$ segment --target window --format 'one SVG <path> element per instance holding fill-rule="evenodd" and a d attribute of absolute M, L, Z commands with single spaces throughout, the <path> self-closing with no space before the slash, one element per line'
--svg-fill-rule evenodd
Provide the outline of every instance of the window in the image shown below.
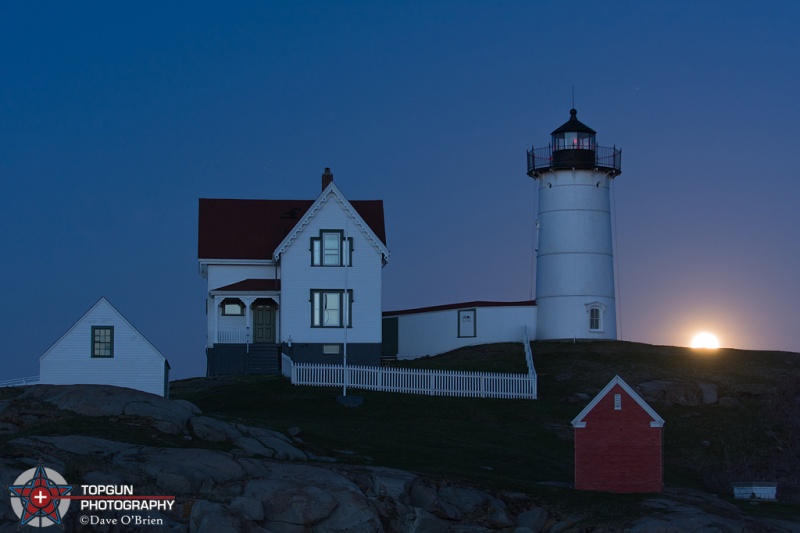
<path fill-rule="evenodd" d="M 344 239 L 344 232 L 341 230 L 321 230 L 319 237 L 311 237 L 311 262 L 312 266 L 350 266 L 352 258 L 353 244 L 352 238 Z"/>
<path fill-rule="evenodd" d="M 588 328 L 590 332 L 604 332 L 604 317 L 605 305 L 600 302 L 592 302 L 586 305 L 586 309 L 588 318 Z"/>
<path fill-rule="evenodd" d="M 226 299 L 221 303 L 222 313 L 223 316 L 244 316 L 245 312 L 244 306 L 242 302 L 236 299 Z"/>
<path fill-rule="evenodd" d="M 114 326 L 91 326 L 91 357 L 98 357 L 110 358 L 114 356 Z"/>
<path fill-rule="evenodd" d="M 350 298 L 344 298 L 345 291 L 341 290 L 311 290 L 311 297 L 312 319 L 311 323 L 312 327 L 343 327 L 346 318 L 347 327 L 351 327 L 352 313 L 351 303 L 353 302 L 353 294 L 352 290 L 346 291 Z"/>
<path fill-rule="evenodd" d="M 467 337 L 476 337 L 476 309 L 470 309 L 466 310 L 458 310 L 458 338 Z"/>
<path fill-rule="evenodd" d="M 340 353 L 340 345 L 336 344 L 332 345 L 323 345 L 323 354 L 328 355 L 339 355 Z"/>
<path fill-rule="evenodd" d="M 590 330 L 596 331 L 600 330 L 601 314 L 599 308 L 591 308 L 590 311 Z"/>
<path fill-rule="evenodd" d="M 322 264 L 325 266 L 339 266 L 341 262 L 341 238 L 339 234 L 335 233 L 322 233 Z"/>

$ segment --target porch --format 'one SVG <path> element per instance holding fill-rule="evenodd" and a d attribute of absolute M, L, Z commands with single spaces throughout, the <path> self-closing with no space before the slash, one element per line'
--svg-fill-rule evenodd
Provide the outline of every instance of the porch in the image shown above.
<path fill-rule="evenodd" d="M 272 344 L 280 342 L 280 280 L 248 279 L 213 290 L 208 294 L 211 302 L 209 312 L 210 316 L 207 347 L 211 348 L 218 344 Z"/>
<path fill-rule="evenodd" d="M 248 279 L 213 290 L 209 294 L 209 313 L 207 340 L 207 375 L 242 374 L 277 374 L 280 370 L 280 280 Z"/>

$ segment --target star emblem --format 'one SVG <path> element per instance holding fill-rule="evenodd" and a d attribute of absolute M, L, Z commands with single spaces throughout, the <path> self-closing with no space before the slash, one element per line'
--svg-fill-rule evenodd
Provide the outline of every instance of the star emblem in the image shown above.
<path fill-rule="evenodd" d="M 63 528 L 61 513 L 59 507 L 62 497 L 67 495 L 74 486 L 65 484 L 58 484 L 49 478 L 45 468 L 40 461 L 35 470 L 34 474 L 25 484 L 12 485 L 7 487 L 12 497 L 19 498 L 23 512 L 20 517 L 20 528 L 36 518 L 43 519 L 48 519 Z"/>

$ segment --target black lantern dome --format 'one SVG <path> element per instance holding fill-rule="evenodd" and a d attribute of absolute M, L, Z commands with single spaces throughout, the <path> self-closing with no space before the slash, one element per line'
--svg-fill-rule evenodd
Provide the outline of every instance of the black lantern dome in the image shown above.
<path fill-rule="evenodd" d="M 570 119 L 561 126 L 552 132 L 552 145 L 555 150 L 572 149 L 583 149 L 594 150 L 596 132 L 581 122 L 577 118 L 577 109 L 570 109 Z"/>
<path fill-rule="evenodd" d="M 577 110 L 573 108 L 570 112 L 570 119 L 551 133 L 552 139 L 551 144 L 545 148 L 536 149 L 532 148 L 528 153 L 528 175 L 537 178 L 543 170 L 570 169 L 594 169 L 606 171 L 615 176 L 621 172 L 621 149 L 598 147 L 596 143 L 596 131 L 581 122 L 577 118 Z"/>

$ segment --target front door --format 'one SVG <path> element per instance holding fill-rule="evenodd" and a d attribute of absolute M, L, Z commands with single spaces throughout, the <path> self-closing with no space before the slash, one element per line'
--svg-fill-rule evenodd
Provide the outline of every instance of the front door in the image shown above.
<path fill-rule="evenodd" d="M 272 305 L 256 304 L 253 308 L 254 312 L 253 319 L 254 343 L 275 343 L 275 309 Z"/>

